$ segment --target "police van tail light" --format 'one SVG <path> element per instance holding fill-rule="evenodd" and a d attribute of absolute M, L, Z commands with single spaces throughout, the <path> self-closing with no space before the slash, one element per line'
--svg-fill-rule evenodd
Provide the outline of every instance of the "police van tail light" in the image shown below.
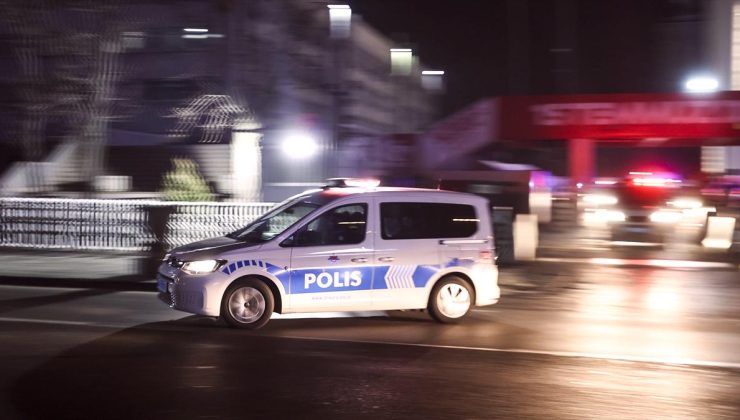
<path fill-rule="evenodd" d="M 494 257 L 494 252 L 491 250 L 483 250 L 479 251 L 479 260 L 484 261 L 493 261 Z"/>

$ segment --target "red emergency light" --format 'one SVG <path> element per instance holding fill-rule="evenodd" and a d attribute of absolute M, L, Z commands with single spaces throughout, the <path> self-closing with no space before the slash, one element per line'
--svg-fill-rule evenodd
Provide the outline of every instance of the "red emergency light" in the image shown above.
<path fill-rule="evenodd" d="M 677 187 L 682 181 L 673 175 L 671 174 L 656 174 L 652 172 L 642 171 L 629 172 L 628 184 L 633 186 L 650 187 Z"/>

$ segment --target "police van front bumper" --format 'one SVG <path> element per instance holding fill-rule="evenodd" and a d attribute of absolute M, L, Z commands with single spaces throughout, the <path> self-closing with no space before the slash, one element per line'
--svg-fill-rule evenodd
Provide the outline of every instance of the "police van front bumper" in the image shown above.
<path fill-rule="evenodd" d="M 209 316 L 220 316 L 220 302 L 209 302 L 209 296 L 218 296 L 209 291 L 210 282 L 208 276 L 190 276 L 179 271 L 175 273 L 165 267 L 165 271 L 161 269 L 157 276 L 157 280 L 158 298 L 170 307 L 177 310 L 194 314 Z"/>

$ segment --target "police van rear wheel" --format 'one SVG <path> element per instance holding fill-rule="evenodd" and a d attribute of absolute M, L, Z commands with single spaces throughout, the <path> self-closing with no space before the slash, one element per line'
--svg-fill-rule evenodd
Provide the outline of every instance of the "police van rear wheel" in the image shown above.
<path fill-rule="evenodd" d="M 443 323 L 455 323 L 460 321 L 469 313 L 474 301 L 474 292 L 468 282 L 461 278 L 456 276 L 449 276 L 437 283 L 432 290 L 428 307 L 431 316 L 437 321 Z"/>
<path fill-rule="evenodd" d="M 257 329 L 263 326 L 270 320 L 274 307 L 274 297 L 268 286 L 263 282 L 257 279 L 246 279 L 237 281 L 227 288 L 222 300 L 221 315 L 230 326 L 238 328 L 251 329 Z"/>

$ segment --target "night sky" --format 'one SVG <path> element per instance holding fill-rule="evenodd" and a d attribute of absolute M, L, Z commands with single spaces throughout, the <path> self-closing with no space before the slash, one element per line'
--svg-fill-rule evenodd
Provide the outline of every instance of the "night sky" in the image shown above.
<path fill-rule="evenodd" d="M 679 92 L 687 74 L 701 68 L 706 52 L 702 31 L 704 1 L 698 0 L 347 0 L 356 14 L 401 46 L 412 48 L 426 68 L 445 71 L 446 92 L 442 98 L 440 117 L 451 115 L 482 98 L 513 95 L 547 95 Z M 621 174 L 641 161 L 629 154 L 627 149 L 600 148 L 599 167 L 603 173 Z M 656 148 L 659 159 L 652 155 L 651 161 L 672 161 L 688 173 L 699 170 L 697 150 Z M 626 157 L 621 165 L 614 165 L 614 153 Z M 553 168 L 560 176 L 566 173 L 566 167 Z M 552 161 L 562 162 L 562 149 Z"/>
<path fill-rule="evenodd" d="M 447 89 L 443 105 L 443 114 L 449 114 L 482 97 L 499 95 L 505 91 L 506 85 L 506 1 L 489 0 L 350 0 L 353 13 L 362 16 L 364 20 L 397 42 L 409 44 L 426 68 L 445 70 Z"/>
<path fill-rule="evenodd" d="M 705 58 L 706 48 L 701 42 L 701 13 L 705 3 L 700 0 L 532 0 L 524 3 L 502 0 L 347 0 L 354 13 L 402 46 L 411 47 L 427 68 L 446 71 L 446 91 L 442 105 L 442 115 L 448 115 L 481 98 L 517 94 L 625 93 L 645 92 L 668 92 L 678 90 L 687 73 L 697 69 Z M 527 16 L 523 19 L 510 19 L 512 4 L 523 7 Z M 558 23 L 557 14 L 571 6 L 572 20 Z M 570 38 L 564 42 L 556 38 L 564 33 Z M 568 52 L 562 55 L 556 52 L 564 46 Z"/>

